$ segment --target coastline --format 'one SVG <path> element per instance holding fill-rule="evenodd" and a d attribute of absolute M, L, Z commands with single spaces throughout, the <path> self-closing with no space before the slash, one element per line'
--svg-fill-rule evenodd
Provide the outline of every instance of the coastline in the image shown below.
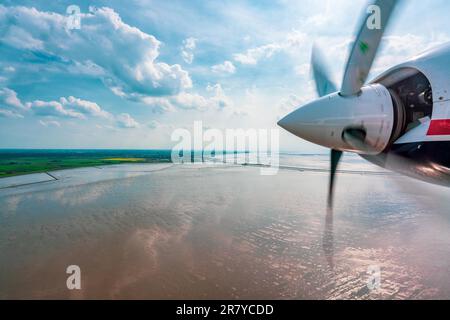
<path fill-rule="evenodd" d="M 171 163 L 170 150 L 121 150 L 105 149 L 101 150 L 95 149 L 0 149 L 0 178 L 19 176 L 28 174 L 45 173 L 53 171 L 68 169 L 88 167 L 93 167 L 131 163 Z"/>

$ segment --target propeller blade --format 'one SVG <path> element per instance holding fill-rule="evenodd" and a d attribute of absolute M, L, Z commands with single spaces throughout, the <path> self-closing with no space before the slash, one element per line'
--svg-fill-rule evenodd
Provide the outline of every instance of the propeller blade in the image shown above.
<path fill-rule="evenodd" d="M 325 61 L 321 52 L 315 44 L 312 51 L 311 62 L 313 77 L 315 81 L 316 89 L 318 96 L 321 97 L 326 95 L 337 91 L 336 85 L 330 80 L 328 69 L 326 65 Z"/>
<path fill-rule="evenodd" d="M 331 165 L 330 172 L 329 188 L 328 197 L 328 205 L 327 212 L 325 220 L 325 227 L 323 237 L 323 242 L 322 244 L 325 257 L 330 268 L 333 269 L 334 267 L 334 243 L 333 220 L 333 200 L 335 177 L 337 168 L 340 160 L 344 152 L 332 149 L 331 150 L 330 161 Z"/>
<path fill-rule="evenodd" d="M 394 10 L 400 0 L 376 0 L 373 4 L 374 11 L 370 11 L 364 15 L 359 31 L 349 55 L 344 74 L 341 90 L 341 95 L 346 96 L 356 95 L 364 84 L 367 78 L 374 59 L 376 55 L 382 36 L 385 31 Z M 377 25 L 377 18 L 381 22 Z"/>
<path fill-rule="evenodd" d="M 322 242 L 322 245 L 325 258 L 330 268 L 333 269 L 334 267 L 334 237 L 333 216 L 333 212 L 332 208 L 328 208 L 325 220 L 325 224 Z"/>
<path fill-rule="evenodd" d="M 328 208 L 331 209 L 332 207 L 333 201 L 334 187 L 336 171 L 340 160 L 342 156 L 343 152 L 341 151 L 332 149 L 331 151 L 330 162 L 331 166 L 330 170 L 330 174 L 328 198 Z"/>

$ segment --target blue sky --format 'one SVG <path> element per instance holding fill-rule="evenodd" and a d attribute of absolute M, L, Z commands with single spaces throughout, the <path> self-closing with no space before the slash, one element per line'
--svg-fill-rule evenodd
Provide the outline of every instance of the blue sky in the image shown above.
<path fill-rule="evenodd" d="M 205 128 L 275 128 L 278 119 L 315 96 L 309 68 L 311 47 L 315 41 L 324 52 L 336 83 L 340 82 L 345 61 L 359 18 L 367 3 L 361 0 L 309 1 L 272 0 L 268 1 L 148 1 L 140 0 L 118 1 L 1 1 L 0 6 L 0 148 L 171 148 L 170 134 L 177 128 L 191 128 L 195 120 L 202 120 Z M 373 69 L 373 75 L 433 46 L 450 40 L 450 2 L 443 0 L 424 1 L 410 0 L 401 6 L 383 41 L 381 51 Z M 282 131 L 280 145 L 285 151 L 314 152 L 323 150 Z M 68 30 L 66 8 L 74 3 L 81 9 L 81 29 Z"/>

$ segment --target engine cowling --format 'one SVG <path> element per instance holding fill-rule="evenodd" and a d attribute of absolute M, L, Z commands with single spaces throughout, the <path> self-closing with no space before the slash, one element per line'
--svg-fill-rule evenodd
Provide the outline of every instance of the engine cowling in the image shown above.
<path fill-rule="evenodd" d="M 337 150 L 374 155 L 383 152 L 391 141 L 396 114 L 394 102 L 388 89 L 380 84 L 373 84 L 362 87 L 358 96 L 344 97 L 337 93 L 333 93 L 320 98 L 299 108 L 279 121 L 279 125 L 299 137 L 322 146 Z M 345 139 L 345 131 L 361 132 L 364 144 L 371 148 L 361 148 Z"/>

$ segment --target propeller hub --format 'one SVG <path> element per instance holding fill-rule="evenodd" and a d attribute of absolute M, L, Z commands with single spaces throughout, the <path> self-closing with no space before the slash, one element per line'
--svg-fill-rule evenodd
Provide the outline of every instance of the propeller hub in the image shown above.
<path fill-rule="evenodd" d="M 354 96 L 344 97 L 338 93 L 334 93 L 324 96 L 301 107 L 281 119 L 278 124 L 286 130 L 299 137 L 316 144 L 336 150 L 355 152 L 361 154 L 377 154 L 383 151 L 389 143 L 394 123 L 394 108 L 390 93 L 385 87 L 379 84 L 372 84 L 361 88 L 360 94 Z M 370 151 L 356 144 L 351 145 L 344 136 L 345 130 L 358 130 L 366 134 L 361 134 L 364 143 L 370 146 Z"/>

